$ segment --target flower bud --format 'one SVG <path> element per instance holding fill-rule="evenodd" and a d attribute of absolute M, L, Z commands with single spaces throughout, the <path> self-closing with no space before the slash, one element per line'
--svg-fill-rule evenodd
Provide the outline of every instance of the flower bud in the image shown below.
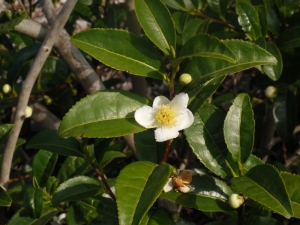
<path fill-rule="evenodd" d="M 72 88 L 71 91 L 73 96 L 76 96 L 77 94 L 77 89 L 76 88 Z"/>
<path fill-rule="evenodd" d="M 189 82 L 190 84 L 192 80 L 192 76 L 189 74 L 185 73 L 183 74 L 179 77 L 179 81 L 182 86 L 185 86 L 189 84 Z"/>
<path fill-rule="evenodd" d="M 277 88 L 273 86 L 268 86 L 265 90 L 265 96 L 270 99 L 274 99 L 277 95 Z"/>
<path fill-rule="evenodd" d="M 12 89 L 10 85 L 8 84 L 6 84 L 2 87 L 3 93 L 8 94 L 10 93 Z"/>
<path fill-rule="evenodd" d="M 44 95 L 44 101 L 46 105 L 51 105 L 52 103 L 52 98 L 48 97 L 50 96 Z"/>
<path fill-rule="evenodd" d="M 235 209 L 240 207 L 244 202 L 244 197 L 238 194 L 231 194 L 231 195 L 228 200 L 230 206 Z"/>
<path fill-rule="evenodd" d="M 29 106 L 26 106 L 24 117 L 24 118 L 28 118 L 32 116 L 33 109 Z"/>

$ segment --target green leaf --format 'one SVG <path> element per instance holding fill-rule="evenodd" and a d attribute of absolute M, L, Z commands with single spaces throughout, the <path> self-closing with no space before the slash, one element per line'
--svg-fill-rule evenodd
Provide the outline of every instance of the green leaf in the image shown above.
<path fill-rule="evenodd" d="M 18 11 L 4 10 L 0 12 L 0 34 L 6 33 L 7 32 L 11 30 L 20 23 L 23 19 L 28 18 L 28 16 L 26 12 L 24 11 Z"/>
<path fill-rule="evenodd" d="M 225 15 L 227 11 L 228 3 L 229 5 L 230 0 L 207 0 L 207 2 L 212 11 L 218 15 L 224 20 L 225 19 Z"/>
<path fill-rule="evenodd" d="M 300 188 L 299 190 L 300 184 L 300 176 L 292 174 L 285 172 L 281 172 L 281 176 L 285 184 L 286 189 L 290 199 L 294 214 L 293 213 L 293 217 L 300 218 Z"/>
<path fill-rule="evenodd" d="M 178 33 L 181 34 L 183 33 L 183 30 L 184 28 L 188 18 L 189 18 L 189 14 L 188 13 L 182 12 L 177 11 L 172 14 L 172 20 L 174 21 L 174 25 Z"/>
<path fill-rule="evenodd" d="M 251 4 L 247 4 L 246 2 L 238 1 L 236 4 L 236 11 L 239 17 L 238 18 L 239 23 L 242 27 L 242 29 L 246 32 L 246 36 L 251 40 L 255 41 L 256 40 L 260 37 L 262 36 L 261 31 L 260 23 L 257 11 L 256 10 Z"/>
<path fill-rule="evenodd" d="M 188 40 L 182 48 L 180 53 L 180 57 L 174 60 L 173 60 L 172 64 L 176 66 L 180 64 L 184 59 L 191 57 L 207 57 L 225 60 L 234 63 L 236 62 L 236 55 L 225 44 L 216 38 L 203 34 L 199 34 Z"/>
<path fill-rule="evenodd" d="M 44 225 L 52 219 L 59 211 L 58 209 L 51 207 L 47 207 L 43 208 L 41 215 L 39 218 L 30 218 L 26 213 L 24 209 L 22 209 L 15 213 L 15 214 L 9 222 L 8 225 L 14 225 L 18 224 L 27 225 Z"/>
<path fill-rule="evenodd" d="M 162 0 L 162 2 L 163 2 L 170 7 L 178 10 L 187 11 L 195 11 L 199 10 L 205 6 L 203 5 L 205 5 L 203 1 L 196 0 Z"/>
<path fill-rule="evenodd" d="M 195 17 L 197 18 L 191 18 L 186 21 L 185 24 L 182 35 L 182 44 L 184 44 L 193 37 L 197 35 L 198 34 L 207 32 L 206 31 L 207 26 L 206 28 L 207 23 L 204 21 L 207 21 L 202 19 Z"/>
<path fill-rule="evenodd" d="M 243 165 L 243 174 L 247 173 L 250 169 L 258 165 L 260 165 L 264 164 L 262 160 L 254 155 L 250 154 L 250 155 L 247 160 Z"/>
<path fill-rule="evenodd" d="M 176 47 L 176 40 L 175 29 L 173 21 L 172 21 L 170 13 L 166 6 L 159 0 L 134 0 L 136 14 L 139 21 L 146 34 L 152 42 L 166 54 L 175 57 L 173 52 Z"/>
<path fill-rule="evenodd" d="M 300 26 L 299 25 L 297 26 L 292 27 L 281 33 L 280 34 L 278 39 L 278 43 L 279 47 L 287 49 L 291 49 L 296 48 L 300 46 L 300 39 L 299 34 L 300 30 Z"/>
<path fill-rule="evenodd" d="M 296 122 L 296 107 L 295 109 L 296 104 L 296 100 L 294 94 L 290 91 L 289 91 L 282 93 L 278 94 L 276 98 L 274 99 L 273 110 L 273 118 L 274 116 L 276 130 L 282 140 L 287 141 L 291 139 L 293 134 L 293 132 Z"/>
<path fill-rule="evenodd" d="M 123 153 L 118 151 L 106 151 L 104 154 L 104 155 L 101 161 L 101 164 L 103 168 L 107 165 L 113 160 L 117 158 L 124 158 L 127 156 Z"/>
<path fill-rule="evenodd" d="M 147 212 L 159 196 L 164 186 L 167 182 L 171 172 L 170 166 L 166 164 L 157 165 L 149 162 L 144 162 L 140 162 L 132 163 L 123 169 L 119 175 L 116 181 L 116 194 L 119 218 L 119 224 L 122 225 L 138 225 Z"/>
<path fill-rule="evenodd" d="M 267 15 L 266 6 L 264 5 L 259 5 L 255 7 L 256 10 L 259 18 L 259 22 L 261 27 L 260 30 L 261 28 L 261 34 L 263 38 L 266 37 L 268 29 Z"/>
<path fill-rule="evenodd" d="M 270 65 L 264 65 L 262 68 L 265 73 L 273 80 L 275 81 L 278 80 L 282 72 L 283 67 L 283 63 L 281 54 L 275 43 L 271 42 L 267 42 L 267 46 L 266 47 L 267 51 L 271 53 L 277 60 L 277 65 L 272 66 Z"/>
<path fill-rule="evenodd" d="M 210 212 L 216 212 L 229 211 L 233 210 L 229 205 L 227 201 L 228 198 L 232 193 L 231 189 L 223 182 L 211 176 L 205 175 L 195 175 L 191 183 L 192 191 L 188 193 L 182 193 L 173 191 L 165 193 L 162 193 L 160 197 L 164 198 L 168 200 L 184 206 L 186 207 L 193 208 L 203 211 Z"/>
<path fill-rule="evenodd" d="M 146 215 L 145 215 L 140 223 L 140 225 L 170 225 L 171 223 L 171 221 L 169 219 L 169 215 L 167 211 L 163 209 L 159 208 L 155 209 L 150 209 Z"/>
<path fill-rule="evenodd" d="M 269 209 L 288 218 L 293 217 L 293 212 L 287 191 L 282 179 L 279 173 L 275 168 L 270 165 L 259 165 L 254 167 L 247 172 L 244 177 L 240 177 L 232 178 L 231 182 L 236 189 L 241 193 L 259 203 L 263 205 Z"/>
<path fill-rule="evenodd" d="M 76 201 L 73 206 L 74 210 L 76 214 L 76 218 L 84 218 L 85 223 L 88 224 L 94 223 L 104 225 L 117 225 L 118 223 L 118 217 L 116 204 L 112 199 L 102 198 L 96 199 L 91 198 L 84 200 L 80 201 Z M 78 220 L 77 223 L 79 222 Z"/>
<path fill-rule="evenodd" d="M 52 203 L 54 206 L 58 204 L 63 201 L 76 201 L 95 196 L 99 191 L 101 189 L 101 185 L 99 181 L 95 180 L 94 178 L 83 176 L 77 176 L 79 177 L 72 178 L 64 182 L 59 186 L 54 194 L 52 199 Z"/>
<path fill-rule="evenodd" d="M 267 14 L 266 15 L 267 17 L 268 29 L 273 35 L 278 36 L 279 32 L 279 28 L 280 22 L 275 11 L 274 12 L 273 6 L 271 2 L 272 1 L 265 1 L 266 10 Z"/>
<path fill-rule="evenodd" d="M 127 71 L 132 74 L 164 80 L 168 80 L 165 73 L 165 67 L 161 57 L 154 47 L 144 38 L 137 37 L 125 30 L 101 29 L 90 29 L 75 35 L 71 38 L 72 43 L 76 45 L 79 48 L 103 63 L 118 70 Z"/>
<path fill-rule="evenodd" d="M 276 65 L 277 61 L 275 57 L 265 50 L 254 44 L 249 42 L 238 40 L 224 40 L 223 43 L 227 45 L 231 49 L 233 53 L 237 58 L 237 63 L 231 63 L 227 61 L 218 59 L 206 58 L 201 57 L 193 58 L 186 69 L 185 72 L 192 74 L 193 78 L 195 78 L 195 82 L 203 83 L 202 80 L 206 81 L 216 76 L 225 75 L 234 73 L 254 67 L 260 65 Z M 188 88 L 187 92 L 196 87 L 192 87 Z"/>
<path fill-rule="evenodd" d="M 139 108 L 145 105 L 149 102 L 144 98 L 132 93 L 124 91 L 98 91 L 82 99 L 73 106 L 63 119 L 60 125 L 58 132 L 62 137 L 77 136 L 92 138 L 98 137 L 99 138 L 115 137 L 125 135 L 127 134 L 140 132 L 146 129 L 137 123 L 134 118 L 134 112 Z"/>
<path fill-rule="evenodd" d="M 254 143 L 254 134 L 255 124 L 253 111 L 251 105 L 249 96 L 247 94 L 241 93 L 235 99 L 227 114 L 224 124 L 224 135 L 226 144 L 233 157 L 234 161 L 242 164 L 246 162 L 252 151 Z"/>
<path fill-rule="evenodd" d="M 205 166 L 210 170 L 217 175 L 227 179 L 238 175 L 238 168 L 236 164 L 233 160 L 231 155 L 229 151 L 227 150 L 222 130 L 225 116 L 216 108 L 208 103 L 206 103 L 200 110 L 193 115 L 195 119 L 193 124 L 189 128 L 185 129 L 184 133 L 186 137 L 188 142 L 192 149 L 194 153 L 201 162 Z"/>
<path fill-rule="evenodd" d="M 8 193 L 1 187 L 0 188 L 0 206 L 3 207 L 7 207 L 11 205 L 12 201 L 12 200 Z"/>
<path fill-rule="evenodd" d="M 14 126 L 14 124 L 4 124 L 0 126 L 0 144 L 3 144 L 6 140 L 7 138 Z"/>
<path fill-rule="evenodd" d="M 294 4 L 297 5 L 294 2 L 294 0 L 275 0 L 275 2 L 278 8 L 280 13 L 283 18 L 288 18 L 292 16 L 295 12 L 295 9 Z"/>
<path fill-rule="evenodd" d="M 105 153 L 105 152 L 108 148 L 113 139 L 114 138 L 108 138 L 106 139 L 95 139 L 94 146 L 94 151 L 95 159 L 96 159 L 98 163 L 100 163 Z"/>
<path fill-rule="evenodd" d="M 94 169 L 87 163 L 86 163 L 84 159 L 82 158 L 71 156 L 69 157 L 67 157 L 67 158 L 61 166 L 59 171 L 57 177 L 61 183 L 62 182 L 68 180 L 68 179 L 76 176 L 88 174 L 89 170 L 90 171 Z"/>
<path fill-rule="evenodd" d="M 136 152 L 139 159 L 139 160 L 144 161 L 149 161 L 154 163 L 158 163 L 161 162 L 163 154 L 164 148 L 164 142 L 156 142 L 154 135 L 154 131 L 153 129 L 149 129 L 145 131 L 140 133 L 134 134 L 134 140 L 136 148 Z"/>
<path fill-rule="evenodd" d="M 75 138 L 62 138 L 58 135 L 57 131 L 51 130 L 46 130 L 48 131 L 43 131 L 34 136 L 28 143 L 26 146 L 27 150 L 28 149 L 30 148 L 48 150 L 47 151 L 61 155 L 70 156 L 77 156 L 82 157 L 83 153 L 81 149 L 80 144 Z"/>
<path fill-rule="evenodd" d="M 46 185 L 45 185 L 47 193 L 52 196 L 55 191 L 57 187 L 59 182 L 57 178 L 53 176 L 50 176 L 47 181 Z"/>
<path fill-rule="evenodd" d="M 202 106 L 202 105 L 206 103 L 208 99 L 212 96 L 219 87 L 225 78 L 227 76 L 217 76 L 199 85 L 199 84 L 196 79 L 195 82 L 191 83 L 189 87 L 190 89 L 193 87 L 195 88 L 190 91 L 186 91 L 190 97 L 189 102 L 189 109 L 194 113 L 198 111 Z"/>
<path fill-rule="evenodd" d="M 44 187 L 46 184 L 48 179 L 51 175 L 53 171 L 56 164 L 57 158 L 58 160 L 58 155 L 47 151 L 41 150 L 35 155 L 33 163 L 33 174 L 35 177 L 40 187 Z"/>
<path fill-rule="evenodd" d="M 43 205 L 43 197 L 42 199 L 43 194 L 43 190 L 41 189 L 36 189 L 32 187 L 30 187 L 26 189 L 24 197 L 24 206 L 28 216 L 32 218 L 38 218 L 41 216 Z"/>

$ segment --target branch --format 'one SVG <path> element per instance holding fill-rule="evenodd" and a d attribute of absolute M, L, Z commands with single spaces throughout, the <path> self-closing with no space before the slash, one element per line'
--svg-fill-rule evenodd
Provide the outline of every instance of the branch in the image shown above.
<path fill-rule="evenodd" d="M 58 15 L 53 26 L 52 26 L 41 47 L 32 65 L 22 86 L 17 105 L 17 108 L 14 120 L 14 127 L 8 138 L 4 151 L 2 164 L 1 169 L 0 185 L 5 188 L 7 187 L 10 174 L 12 160 L 17 140 L 24 120 L 24 115 L 26 106 L 27 106 L 31 91 L 36 80 L 46 60 L 49 55 L 54 44 L 56 40 L 60 38 L 57 34 L 63 28 L 69 17 L 77 1 L 78 0 L 68 0 Z"/>

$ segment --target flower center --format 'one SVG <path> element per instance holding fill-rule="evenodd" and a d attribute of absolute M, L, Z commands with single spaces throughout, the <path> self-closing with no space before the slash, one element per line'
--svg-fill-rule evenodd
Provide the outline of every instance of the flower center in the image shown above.
<path fill-rule="evenodd" d="M 165 126 L 171 126 L 175 124 L 176 122 L 176 114 L 173 108 L 169 105 L 161 105 L 158 111 L 157 111 L 155 116 L 156 120 L 160 125 Z"/>

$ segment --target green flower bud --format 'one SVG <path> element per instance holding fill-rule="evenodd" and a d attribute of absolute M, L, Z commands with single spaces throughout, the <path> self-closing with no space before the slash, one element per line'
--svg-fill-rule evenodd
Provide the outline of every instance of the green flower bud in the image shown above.
<path fill-rule="evenodd" d="M 24 117 L 24 118 L 28 118 L 32 116 L 33 110 L 30 106 L 26 106 Z"/>
<path fill-rule="evenodd" d="M 270 99 L 272 99 L 276 98 L 277 94 L 277 88 L 273 86 L 268 86 L 265 90 L 265 96 Z"/>
<path fill-rule="evenodd" d="M 73 96 L 76 96 L 77 94 L 77 89 L 76 88 L 72 88 L 71 91 Z"/>
<path fill-rule="evenodd" d="M 8 84 L 6 84 L 2 87 L 3 93 L 8 94 L 10 93 L 12 89 L 10 85 Z"/>
<path fill-rule="evenodd" d="M 189 84 L 189 82 L 190 84 L 192 80 L 192 76 L 189 74 L 185 73 L 183 74 L 179 77 L 179 81 L 182 86 L 185 86 Z"/>
<path fill-rule="evenodd" d="M 51 105 L 52 103 L 52 98 L 48 97 L 50 96 L 44 95 L 44 101 L 46 105 Z"/>
<path fill-rule="evenodd" d="M 235 209 L 240 207 L 244 202 L 244 197 L 238 194 L 233 194 L 229 197 L 228 201 L 230 206 Z"/>

